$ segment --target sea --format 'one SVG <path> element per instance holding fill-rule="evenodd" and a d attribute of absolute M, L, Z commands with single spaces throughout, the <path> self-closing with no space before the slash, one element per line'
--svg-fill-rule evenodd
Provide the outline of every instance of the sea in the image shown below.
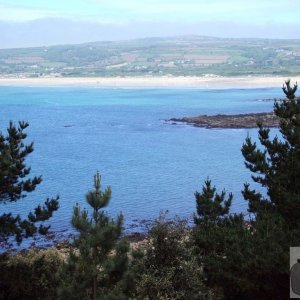
<path fill-rule="evenodd" d="M 241 212 L 247 214 L 247 204 L 240 193 L 245 182 L 252 183 L 250 171 L 245 168 L 241 148 L 247 136 L 257 141 L 257 129 L 212 129 L 198 128 L 185 124 L 175 124 L 166 121 L 173 117 L 195 116 L 201 114 L 231 114 L 265 112 L 271 111 L 273 107 L 272 99 L 282 97 L 281 88 L 239 89 L 206 89 L 145 88 L 139 89 L 80 87 L 26 87 L 0 86 L 0 128 L 4 135 L 10 119 L 16 123 L 20 120 L 28 121 L 30 125 L 27 130 L 27 143 L 34 142 L 34 152 L 29 155 L 26 162 L 31 168 L 31 175 L 42 175 L 43 180 L 36 190 L 23 199 L 12 203 L 0 204 L 0 213 L 11 212 L 25 216 L 48 197 L 60 196 L 60 207 L 49 222 L 53 231 L 61 234 L 72 232 L 71 218 L 75 204 L 88 208 L 85 198 L 86 193 L 93 188 L 93 176 L 98 170 L 102 178 L 102 189 L 110 185 L 112 191 L 112 198 L 106 210 L 114 219 L 121 211 L 125 220 L 124 226 L 126 232 L 143 230 L 143 224 L 155 219 L 164 211 L 170 218 L 177 217 L 191 219 L 196 208 L 194 193 L 201 190 L 205 180 L 209 178 L 219 191 L 225 190 L 234 194 L 231 212 Z M 272 134 L 277 134 L 277 129 L 271 129 Z"/>

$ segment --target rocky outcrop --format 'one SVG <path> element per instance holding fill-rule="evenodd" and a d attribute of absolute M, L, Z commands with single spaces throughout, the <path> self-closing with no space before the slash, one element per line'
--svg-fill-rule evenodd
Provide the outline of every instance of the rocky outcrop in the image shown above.
<path fill-rule="evenodd" d="M 262 123 L 266 127 L 278 127 L 279 121 L 278 117 L 272 112 L 266 113 L 252 113 L 248 114 L 228 115 L 219 114 L 217 115 L 200 115 L 195 117 L 173 118 L 169 120 L 173 124 L 177 124 L 177 122 L 183 122 L 192 125 L 196 127 L 211 128 L 253 128 L 257 127 L 258 122 Z"/>

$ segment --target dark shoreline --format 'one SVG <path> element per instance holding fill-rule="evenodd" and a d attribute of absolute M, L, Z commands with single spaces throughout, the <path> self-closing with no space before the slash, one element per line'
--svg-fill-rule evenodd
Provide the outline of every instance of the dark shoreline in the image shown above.
<path fill-rule="evenodd" d="M 61 251 L 72 248 L 72 244 L 74 239 L 78 234 L 77 232 L 71 229 L 64 229 L 66 230 L 58 231 L 51 230 L 48 234 L 44 236 L 38 234 L 28 239 L 24 239 L 23 243 L 18 246 L 13 238 L 9 241 L 0 241 L 0 255 L 7 254 L 27 253 L 30 250 L 38 251 L 41 250 L 45 250 L 50 248 L 54 248 Z M 148 236 L 150 230 L 155 224 L 159 217 L 149 219 L 133 219 L 130 224 L 125 224 L 123 228 L 123 233 L 122 237 L 126 239 L 130 244 L 138 243 L 146 240 Z M 184 217 L 179 217 L 178 214 L 170 217 L 166 218 L 167 223 L 172 223 L 178 220 L 185 223 L 187 228 L 193 227 L 193 222 L 192 215 Z"/>
<path fill-rule="evenodd" d="M 51 248 L 55 248 L 59 250 L 64 249 L 68 249 L 72 247 L 72 243 L 77 234 L 74 230 L 66 229 L 62 231 L 54 231 L 50 230 L 50 232 L 44 236 L 38 234 L 30 238 L 26 239 L 18 246 L 13 237 L 8 241 L 0 241 L 0 254 L 8 254 L 25 253 L 31 250 L 37 251 Z M 139 220 L 137 219 L 133 220 L 131 224 L 127 224 L 123 229 L 124 230 L 123 235 L 130 243 L 136 243 L 145 240 L 148 235 L 149 228 L 151 228 L 155 223 L 155 218 L 151 219 L 143 219 Z"/>
<path fill-rule="evenodd" d="M 176 125 L 178 123 L 186 123 L 195 127 L 208 128 L 206 129 L 213 128 L 231 129 L 250 128 L 256 128 L 258 123 L 262 123 L 266 127 L 278 127 L 279 123 L 278 117 L 272 112 L 265 112 L 261 113 L 251 113 L 247 114 L 227 115 L 223 114 L 213 115 L 201 115 L 193 117 L 172 118 L 166 122 L 171 122 L 172 125 Z"/>

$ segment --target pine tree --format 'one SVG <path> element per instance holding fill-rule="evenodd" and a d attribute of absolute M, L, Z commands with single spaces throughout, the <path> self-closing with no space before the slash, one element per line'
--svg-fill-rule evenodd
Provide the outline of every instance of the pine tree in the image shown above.
<path fill-rule="evenodd" d="M 33 152 L 33 143 L 26 145 L 23 143 L 27 136 L 24 130 L 30 125 L 26 122 L 20 122 L 16 127 L 11 121 L 7 130 L 7 137 L 0 132 L 0 203 L 4 204 L 8 202 L 14 202 L 22 199 L 26 197 L 28 193 L 32 192 L 42 181 L 41 175 L 30 179 L 28 177 L 32 168 L 26 166 L 25 161 L 28 155 Z M 15 236 L 17 242 L 20 243 L 22 239 L 34 235 L 35 233 L 46 234 L 51 226 L 45 226 L 41 223 L 38 228 L 35 224 L 49 219 L 58 208 L 58 197 L 50 199 L 47 199 L 43 206 L 37 206 L 32 214 L 30 211 L 27 219 L 22 219 L 19 214 L 15 216 L 11 213 L 5 213 L 0 216 L 0 240 L 5 241 L 10 236 Z"/>
<path fill-rule="evenodd" d="M 288 80 L 282 90 L 288 98 L 274 103 L 274 112 L 280 119 L 279 128 L 280 136 L 270 137 L 270 130 L 259 124 L 259 140 L 261 145 L 258 145 L 248 137 L 243 145 L 242 150 L 246 167 L 253 173 L 252 178 L 254 182 L 260 185 L 266 192 L 251 189 L 249 182 L 244 185 L 243 195 L 248 204 L 248 210 L 251 215 L 251 219 L 245 220 L 243 216 L 235 214 L 222 216 L 222 210 L 219 210 L 218 221 L 203 229 L 202 223 L 198 223 L 207 212 L 206 207 L 213 207 L 214 203 L 211 190 L 209 194 L 204 188 L 202 194 L 198 195 L 197 202 L 201 199 L 207 205 L 201 206 L 197 203 L 197 213 L 202 218 L 195 218 L 196 226 L 194 240 L 198 248 L 198 258 L 203 265 L 209 287 L 219 290 L 226 299 L 281 299 L 286 298 L 289 292 L 289 247 L 300 245 L 300 228 L 298 220 L 300 216 L 300 99 L 295 96 L 297 85 L 291 86 Z"/>
<path fill-rule="evenodd" d="M 88 210 L 82 209 L 77 205 L 74 209 L 72 220 L 72 225 L 78 231 L 79 236 L 75 238 L 74 247 L 69 256 L 67 261 L 63 266 L 60 273 L 63 283 L 59 290 L 59 295 L 61 299 L 125 299 L 123 281 L 126 274 L 128 263 L 128 255 L 129 245 L 123 238 L 121 240 L 122 232 L 123 217 L 121 213 L 114 222 L 103 210 L 109 203 L 111 196 L 111 190 L 109 186 L 103 191 L 101 191 L 101 178 L 98 172 L 94 177 L 94 190 L 89 192 L 86 196 L 86 201 L 92 209 L 92 213 L 90 217 Z"/>
<path fill-rule="evenodd" d="M 216 223 L 221 217 L 227 215 L 229 212 L 233 197 L 233 193 L 230 193 L 227 200 L 225 200 L 226 192 L 223 190 L 220 194 L 216 193 L 216 187 L 212 187 L 211 180 L 207 179 L 202 189 L 202 192 L 200 193 L 196 191 L 195 194 L 196 201 L 196 205 L 198 217 L 196 215 L 194 218 L 196 225 L 205 224 L 208 222 Z"/>
<path fill-rule="evenodd" d="M 196 202 L 197 214 L 194 215 L 194 223 L 196 224 L 196 228 L 194 236 L 196 243 L 198 247 L 198 253 L 203 259 L 207 259 L 207 255 L 210 253 L 216 254 L 223 250 L 221 246 L 223 238 L 222 231 L 222 222 L 225 217 L 228 216 L 231 203 L 234 196 L 230 193 L 227 199 L 225 199 L 226 195 L 225 189 L 220 194 L 216 193 L 216 187 L 211 185 L 211 180 L 207 179 L 205 182 L 201 192 L 196 191 L 195 194 Z M 212 241 L 212 235 L 214 238 Z M 203 264 L 203 261 L 200 263 Z"/>
<path fill-rule="evenodd" d="M 245 166 L 253 173 L 252 180 L 266 189 L 266 196 L 250 187 L 249 183 L 245 184 L 243 192 L 244 197 L 248 202 L 248 211 L 254 215 L 255 221 L 252 225 L 255 230 L 254 238 L 261 239 L 255 243 L 264 245 L 267 250 L 263 251 L 262 246 L 259 254 L 262 259 L 261 267 L 264 267 L 260 274 L 261 278 L 266 283 L 260 287 L 270 294 L 275 293 L 279 299 L 280 295 L 288 295 L 289 285 L 289 247 L 300 246 L 300 226 L 299 222 L 300 212 L 300 98 L 295 95 L 297 88 L 297 83 L 292 88 L 289 79 L 285 84 L 282 89 L 287 98 L 280 101 L 275 101 L 274 106 L 274 113 L 279 117 L 280 121 L 279 126 L 280 136 L 270 137 L 270 130 L 259 124 L 259 139 L 261 146 L 259 147 L 249 138 L 247 138 L 242 148 L 242 152 L 245 159 Z M 272 280 L 268 279 L 272 273 Z"/>
<path fill-rule="evenodd" d="M 233 197 L 231 192 L 226 198 L 226 193 L 224 189 L 220 194 L 216 192 L 216 187 L 211 185 L 211 180 L 207 179 L 204 184 L 201 192 L 196 191 L 195 193 L 197 213 L 194 216 L 195 227 L 193 233 L 193 239 L 196 246 L 195 253 L 199 264 L 203 267 L 205 282 L 209 288 L 215 290 L 215 299 L 219 295 L 218 290 L 214 287 L 218 286 L 219 278 L 221 275 L 220 266 L 224 261 L 225 248 L 228 241 L 227 240 L 230 235 L 228 231 L 232 231 L 232 227 L 238 224 L 237 221 L 238 217 L 233 219 L 230 218 L 229 212 Z M 239 218 L 239 223 L 241 223 Z"/>
<path fill-rule="evenodd" d="M 259 192 L 250 189 L 250 185 L 246 183 L 243 193 L 244 197 L 249 203 L 249 212 L 253 213 L 258 217 L 266 213 L 277 214 L 283 218 L 286 223 L 292 227 L 297 225 L 300 215 L 300 99 L 295 96 L 297 88 L 297 84 L 291 87 L 289 79 L 283 89 L 287 98 L 280 101 L 275 101 L 274 108 L 274 112 L 280 119 L 280 128 L 281 137 L 270 138 L 270 130 L 259 124 L 259 140 L 263 149 L 257 147 L 256 143 L 248 137 L 242 148 L 242 153 L 245 159 L 245 164 L 248 169 L 255 174 L 252 179 L 263 187 L 267 189 L 267 196 L 265 197 Z"/>

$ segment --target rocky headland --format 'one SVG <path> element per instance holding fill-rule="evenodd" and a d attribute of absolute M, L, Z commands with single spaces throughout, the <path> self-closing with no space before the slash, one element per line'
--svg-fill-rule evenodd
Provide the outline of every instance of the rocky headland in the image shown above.
<path fill-rule="evenodd" d="M 262 123 L 266 127 L 278 127 L 279 121 L 278 117 L 272 112 L 265 112 L 263 113 L 251 113 L 247 114 L 227 115 L 222 114 L 214 115 L 201 115 L 193 117 L 172 118 L 168 121 L 175 125 L 175 124 L 183 122 L 192 125 L 196 127 L 209 128 L 253 128 L 257 127 L 257 122 Z"/>

